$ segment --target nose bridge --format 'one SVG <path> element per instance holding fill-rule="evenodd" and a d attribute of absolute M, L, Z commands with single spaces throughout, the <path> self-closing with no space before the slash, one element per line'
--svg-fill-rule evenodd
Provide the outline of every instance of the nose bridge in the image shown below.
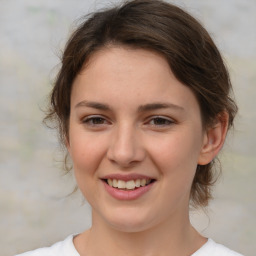
<path fill-rule="evenodd" d="M 127 122 L 124 122 L 118 125 L 117 125 L 113 131 L 112 138 L 109 149 L 108 150 L 108 156 L 110 160 L 115 162 L 116 163 L 121 166 L 128 166 L 137 162 L 139 162 L 143 160 L 144 156 L 143 147 L 140 140 L 137 127 L 131 123 Z"/>

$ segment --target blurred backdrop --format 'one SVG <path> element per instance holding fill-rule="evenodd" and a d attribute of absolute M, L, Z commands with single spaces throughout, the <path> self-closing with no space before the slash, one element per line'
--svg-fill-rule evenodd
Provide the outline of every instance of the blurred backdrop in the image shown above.
<path fill-rule="evenodd" d="M 55 131 L 42 126 L 43 110 L 58 66 L 60 53 L 78 18 L 87 13 L 118 1 L 72 0 L 18 0 L 0 0 L 0 243 L 1 255 L 8 256 L 38 247 L 47 246 L 65 237 L 69 234 L 80 232 L 90 226 L 90 208 L 78 192 L 70 196 L 75 184 L 72 175 L 64 175 L 62 169 L 62 153 L 57 141 Z M 236 120 L 236 128 L 227 141 L 221 157 L 223 164 L 223 174 L 216 187 L 215 199 L 211 204 L 207 213 L 193 211 L 191 215 L 192 221 L 202 233 L 248 256 L 255 256 L 256 222 L 255 186 L 256 176 L 256 106 L 256 0 L 182 0 L 173 2 L 186 9 L 200 20 L 208 30 L 221 50 L 229 68 L 239 108 L 239 114 Z"/>

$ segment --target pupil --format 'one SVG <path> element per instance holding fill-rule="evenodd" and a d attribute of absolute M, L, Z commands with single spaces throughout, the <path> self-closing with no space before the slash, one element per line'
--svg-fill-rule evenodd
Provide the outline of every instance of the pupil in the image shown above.
<path fill-rule="evenodd" d="M 103 123 L 103 119 L 101 118 L 95 118 L 93 121 L 94 124 L 99 124 Z"/>
<path fill-rule="evenodd" d="M 155 121 L 156 124 L 165 124 L 165 120 L 161 118 L 156 118 Z"/>

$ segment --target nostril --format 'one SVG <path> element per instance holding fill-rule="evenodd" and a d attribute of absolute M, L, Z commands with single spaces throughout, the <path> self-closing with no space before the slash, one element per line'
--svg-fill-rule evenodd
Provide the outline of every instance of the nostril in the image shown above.
<path fill-rule="evenodd" d="M 108 160 L 112 162 L 111 163 L 119 165 L 121 167 L 125 168 L 133 166 L 138 163 L 144 160 L 145 158 L 145 151 L 143 147 L 140 143 L 140 142 L 139 138 L 134 138 L 134 133 L 133 128 L 129 128 L 129 131 L 127 127 L 126 128 L 121 130 L 119 135 L 116 135 L 113 139 L 112 143 L 110 144 L 108 149 L 107 156 Z"/>

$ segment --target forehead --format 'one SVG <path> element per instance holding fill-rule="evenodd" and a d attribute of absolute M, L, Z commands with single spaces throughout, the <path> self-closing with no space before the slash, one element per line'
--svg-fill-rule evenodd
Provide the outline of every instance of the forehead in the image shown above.
<path fill-rule="evenodd" d="M 73 84 L 71 101 L 83 100 L 83 98 L 92 98 L 93 101 L 107 101 L 112 104 L 116 103 L 121 104 L 122 102 L 128 105 L 132 104 L 138 104 L 139 101 L 144 104 L 163 101 L 173 104 L 184 104 L 192 102 L 194 104 L 196 100 L 191 90 L 176 79 L 170 68 L 168 63 L 164 57 L 152 51 L 141 49 L 135 49 L 120 47 L 109 47 L 98 51 L 92 55 L 90 59 L 77 76 Z"/>
<path fill-rule="evenodd" d="M 127 46 L 119 45 L 110 45 L 100 49 L 91 55 L 89 59 L 85 64 L 83 68 L 80 73 L 81 73 L 90 69 L 95 69 L 99 68 L 103 71 L 109 72 L 110 75 L 114 67 L 118 71 L 123 71 L 122 68 L 126 68 L 125 72 L 131 72 L 135 74 L 134 69 L 131 69 L 136 65 L 141 67 L 136 73 L 142 73 L 143 71 L 147 71 L 153 68 L 157 70 L 154 71 L 161 71 L 169 73 L 170 75 L 174 75 L 173 74 L 169 65 L 165 57 L 155 51 L 147 49 L 137 48 Z"/>

